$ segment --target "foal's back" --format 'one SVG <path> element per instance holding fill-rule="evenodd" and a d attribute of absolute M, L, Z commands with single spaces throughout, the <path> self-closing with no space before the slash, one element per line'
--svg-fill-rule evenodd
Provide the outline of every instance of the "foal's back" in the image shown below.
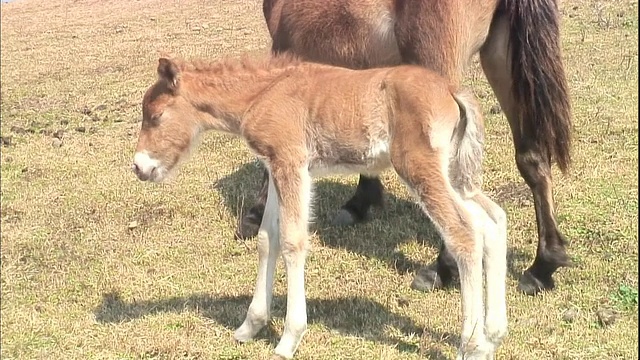
<path fill-rule="evenodd" d="M 316 176 L 340 173 L 353 173 L 376 174 L 390 166 L 389 157 L 391 140 L 395 137 L 400 139 L 406 135 L 400 133 L 407 127 L 397 122 L 413 123 L 414 129 L 423 129 L 429 132 L 439 131 L 452 132 L 458 120 L 458 108 L 447 80 L 422 67 L 407 65 L 390 68 L 355 70 L 310 63 L 295 67 L 284 74 L 257 98 L 243 123 L 243 136 L 258 155 L 272 157 L 276 151 L 290 151 L 300 157 L 300 161 L 308 162 L 311 170 Z"/>

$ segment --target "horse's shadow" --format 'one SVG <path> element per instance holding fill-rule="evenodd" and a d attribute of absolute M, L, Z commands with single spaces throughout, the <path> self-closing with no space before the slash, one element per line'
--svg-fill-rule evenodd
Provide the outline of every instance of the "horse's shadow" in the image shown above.
<path fill-rule="evenodd" d="M 307 299 L 308 324 L 320 324 L 346 335 L 362 337 L 372 341 L 387 343 L 395 347 L 398 351 L 420 353 L 432 359 L 446 359 L 445 354 L 439 349 L 432 347 L 426 349 L 422 346 L 423 340 L 438 341 L 454 348 L 459 342 L 459 336 L 447 333 L 442 333 L 419 327 L 410 318 L 391 312 L 383 305 L 375 301 L 359 297 L 337 299 Z M 170 312 L 194 311 L 232 330 L 241 325 L 251 300 L 250 295 L 216 297 L 203 293 L 198 293 L 183 297 L 174 297 L 160 300 L 124 301 L 118 292 L 111 292 L 103 295 L 102 301 L 95 310 L 95 319 L 101 323 L 118 323 L 156 314 Z M 420 344 L 410 343 L 400 338 L 396 338 L 384 330 L 389 326 L 393 326 L 404 334 L 415 334 L 421 337 Z M 279 336 L 271 324 L 257 335 L 256 339 L 265 339 L 274 347 L 277 343 Z M 272 315 L 283 316 L 286 310 L 286 298 L 282 296 L 273 296 Z"/>
<path fill-rule="evenodd" d="M 331 224 L 338 208 L 354 194 L 356 187 L 323 179 L 316 179 L 314 189 L 314 223 L 310 230 L 315 230 L 322 244 L 334 248 L 340 248 L 372 258 L 380 259 L 401 275 L 415 272 L 427 263 L 407 258 L 402 252 L 396 251 L 398 246 L 412 239 L 416 239 L 424 244 L 438 250 L 442 245 L 441 238 L 432 223 L 415 203 L 398 197 L 389 191 L 385 191 L 385 207 L 381 210 L 376 210 L 373 216 L 366 222 L 354 226 L 340 227 Z M 256 162 L 250 162 L 242 166 L 231 174 L 220 179 L 213 186 L 220 193 L 227 208 L 238 220 L 255 203 L 262 176 L 263 167 Z M 532 260 L 530 255 L 514 248 L 508 248 L 508 270 L 511 277 L 517 279 L 520 275 L 520 271 L 515 264 Z M 427 261 L 436 259 L 423 259 Z"/>

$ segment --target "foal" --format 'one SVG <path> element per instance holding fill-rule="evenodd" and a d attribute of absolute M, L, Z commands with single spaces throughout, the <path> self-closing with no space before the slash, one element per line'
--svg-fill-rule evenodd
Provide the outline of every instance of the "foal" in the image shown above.
<path fill-rule="evenodd" d="M 506 213 L 481 191 L 483 124 L 480 112 L 471 95 L 452 88 L 446 80 L 421 67 L 409 65 L 358 71 L 299 61 L 289 56 L 279 56 L 265 62 L 224 60 L 207 65 L 160 58 L 157 70 L 159 78 L 147 91 L 142 102 L 143 120 L 132 168 L 140 180 L 163 181 L 187 155 L 203 131 L 216 130 L 241 136 L 269 171 L 269 186 L 265 213 L 258 234 L 259 261 L 256 287 L 245 321 L 235 332 L 235 338 L 242 342 L 252 339 L 270 319 L 273 284 L 277 258 L 282 254 L 287 274 L 287 306 L 284 331 L 274 353 L 285 358 L 292 358 L 307 327 L 304 268 L 308 245 L 308 226 L 312 196 L 312 176 L 361 173 L 377 175 L 391 166 L 407 185 L 428 217 L 432 220 L 457 263 L 460 272 L 463 320 L 459 359 L 490 359 L 507 331 L 505 288 L 506 270 Z"/>

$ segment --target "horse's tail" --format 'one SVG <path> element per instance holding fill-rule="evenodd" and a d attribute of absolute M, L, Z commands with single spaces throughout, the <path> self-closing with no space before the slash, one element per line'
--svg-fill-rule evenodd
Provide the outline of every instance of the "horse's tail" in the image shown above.
<path fill-rule="evenodd" d="M 471 192 L 481 187 L 482 183 L 482 169 L 484 138 L 484 124 L 480 108 L 473 95 L 468 90 L 461 90 L 451 94 L 460 108 L 460 118 L 453 137 L 457 143 L 453 148 L 450 171 L 450 177 L 455 187 L 465 192 Z"/>
<path fill-rule="evenodd" d="M 571 162 L 571 108 L 564 69 L 561 55 L 559 22 L 558 0 L 503 0 L 503 6 L 509 20 L 509 43 L 511 58 L 512 95 L 515 102 L 520 129 L 513 129 L 528 137 L 524 141 L 534 141 L 539 149 L 546 152 L 549 160 L 555 160 L 562 172 L 566 173 Z"/>

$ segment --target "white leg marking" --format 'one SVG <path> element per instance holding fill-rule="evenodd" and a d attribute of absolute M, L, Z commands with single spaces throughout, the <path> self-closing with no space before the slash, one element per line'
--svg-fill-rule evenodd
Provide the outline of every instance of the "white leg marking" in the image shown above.
<path fill-rule="evenodd" d="M 488 339 L 497 348 L 507 334 L 508 328 L 506 301 L 507 243 L 507 221 L 506 214 L 503 209 L 483 194 L 475 195 L 480 201 L 489 214 L 485 223 L 484 232 L 484 250 L 486 285 L 486 318 L 485 331 Z"/>
<path fill-rule="evenodd" d="M 304 271 L 308 242 L 308 225 L 311 214 L 312 180 L 306 166 L 299 171 L 300 188 L 298 196 L 299 204 L 297 209 L 282 209 L 282 215 L 281 232 L 283 236 L 282 242 L 282 253 L 287 274 L 287 308 L 283 335 L 275 350 L 275 354 L 288 358 L 293 357 L 307 328 L 307 321 L 306 300 L 304 278 Z"/>
<path fill-rule="evenodd" d="M 484 313 L 482 263 L 481 256 L 474 256 L 465 262 L 463 261 L 459 262 L 459 267 L 461 287 L 463 320 L 461 339 L 461 347 L 460 352 L 464 359 L 483 359 L 491 348 L 487 342 L 484 333 Z"/>
<path fill-rule="evenodd" d="M 234 333 L 235 339 L 241 342 L 245 342 L 250 340 L 269 322 L 273 290 L 274 277 L 277 260 L 280 250 L 278 220 L 279 214 L 278 196 L 272 179 L 270 178 L 266 205 L 262 222 L 258 234 L 258 248 L 259 258 L 258 271 L 256 285 L 252 301 L 250 305 L 244 322 Z"/>
<path fill-rule="evenodd" d="M 487 341 L 485 334 L 485 319 L 483 273 L 483 250 L 484 236 L 481 230 L 487 218 L 486 214 L 482 208 L 474 202 L 466 201 L 459 201 L 468 212 L 468 217 L 472 222 L 474 241 L 474 246 L 471 253 L 457 259 L 460 276 L 462 301 L 463 321 L 461 339 L 461 346 L 457 359 L 483 360 L 490 356 L 493 350 L 493 345 Z"/>

